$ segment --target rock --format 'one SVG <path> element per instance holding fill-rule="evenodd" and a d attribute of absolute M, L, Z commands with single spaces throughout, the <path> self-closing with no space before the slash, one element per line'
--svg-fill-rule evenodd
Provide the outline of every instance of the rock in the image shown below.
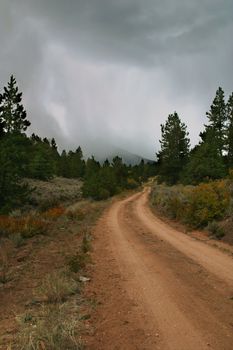
<path fill-rule="evenodd" d="M 80 282 L 86 282 L 90 281 L 90 278 L 84 277 L 85 276 L 80 276 L 79 279 Z"/>

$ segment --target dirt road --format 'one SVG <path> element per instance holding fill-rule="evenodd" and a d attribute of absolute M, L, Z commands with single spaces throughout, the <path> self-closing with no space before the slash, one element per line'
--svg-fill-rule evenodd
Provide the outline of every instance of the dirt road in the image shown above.
<path fill-rule="evenodd" d="M 176 230 L 152 214 L 148 205 L 148 188 L 141 193 L 134 195 L 129 198 L 115 202 L 100 220 L 95 232 L 96 241 L 93 256 L 95 264 L 93 270 L 93 281 L 88 288 L 89 295 L 96 297 L 99 303 L 91 323 L 96 329 L 87 339 L 88 349 L 111 350 L 151 349 L 172 350 L 200 350 L 204 349 L 227 350 L 233 350 L 233 260 L 231 256 L 210 245 L 206 242 L 202 242 Z"/>

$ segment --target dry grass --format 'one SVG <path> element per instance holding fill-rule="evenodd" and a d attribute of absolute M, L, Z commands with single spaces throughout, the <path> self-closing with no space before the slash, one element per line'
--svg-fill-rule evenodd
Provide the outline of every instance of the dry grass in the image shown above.
<path fill-rule="evenodd" d="M 34 350 L 50 350 L 81 349 L 81 335 L 83 331 L 81 324 L 84 328 L 83 318 L 79 314 L 84 302 L 81 295 L 82 287 L 77 271 L 84 273 L 85 265 L 90 262 L 91 237 L 90 233 L 94 224 L 106 206 L 107 202 L 98 203 L 86 201 L 81 201 L 64 211 L 63 207 L 57 205 L 41 213 L 33 211 L 25 217 L 19 211 L 8 217 L 0 217 L 0 221 L 6 237 L 2 238 L 13 250 L 14 254 L 4 255 L 7 249 L 4 249 L 2 268 L 0 267 L 4 273 L 3 279 L 7 281 L 10 275 L 18 278 L 11 278 L 11 289 L 15 304 L 18 308 L 19 313 L 22 308 L 22 299 L 16 295 L 25 288 L 25 296 L 23 305 L 27 305 L 26 314 L 18 318 L 19 324 L 19 331 L 9 336 L 5 334 L 4 328 L 0 335 L 4 335 L 4 346 L 9 349 Z M 49 236 L 29 239 L 26 241 L 21 232 L 28 232 L 26 239 L 40 232 L 31 228 L 32 223 L 41 222 L 48 230 Z M 8 302 L 7 296 L 3 294 L 2 303 L 7 304 L 2 324 L 8 326 L 8 316 L 12 307 Z M 35 291 L 27 287 L 33 285 L 40 285 Z M 9 324 L 15 326 L 15 318 Z M 17 269 L 13 269 L 16 261 Z M 64 272 L 64 264 L 68 270 Z M 24 244 L 23 250 L 19 247 Z M 40 268 L 40 261 L 43 262 Z M 73 213 L 67 215 L 69 211 Z M 27 229 L 22 230 L 23 226 Z"/>
<path fill-rule="evenodd" d="M 78 290 L 78 287 L 77 282 L 67 276 L 64 272 L 59 270 L 59 271 L 54 272 L 47 275 L 41 283 L 41 285 L 38 289 L 38 295 L 42 300 L 47 302 L 50 303 L 58 303 L 62 302 L 66 300 L 68 296 L 75 294 Z"/>
<path fill-rule="evenodd" d="M 0 283 L 4 284 L 8 282 L 10 278 L 10 273 L 9 269 L 10 267 L 10 263 L 11 247 L 4 241 L 0 241 Z"/>
<path fill-rule="evenodd" d="M 21 234 L 23 238 L 28 238 L 38 234 L 46 234 L 48 229 L 48 223 L 45 221 L 33 216 L 29 215 L 27 215 L 29 216 L 17 218 L 19 217 L 5 216 L 0 216 L 0 237 L 8 237 L 13 234 Z"/>
<path fill-rule="evenodd" d="M 51 208 L 45 211 L 42 215 L 45 219 L 52 220 L 50 219 L 55 220 L 62 216 L 65 212 L 65 208 L 61 206 L 59 206 L 57 207 Z"/>
<path fill-rule="evenodd" d="M 71 306 L 70 304 L 57 304 L 53 305 L 43 305 L 41 309 L 37 315 L 30 318 L 25 317 L 25 314 L 17 318 L 20 325 L 20 331 L 17 336 L 17 344 L 21 350 L 66 350 L 81 350 L 82 347 L 79 335 L 80 325 L 79 319 L 77 311 L 74 314 L 75 305 L 72 305 L 72 310 L 70 310 Z"/>

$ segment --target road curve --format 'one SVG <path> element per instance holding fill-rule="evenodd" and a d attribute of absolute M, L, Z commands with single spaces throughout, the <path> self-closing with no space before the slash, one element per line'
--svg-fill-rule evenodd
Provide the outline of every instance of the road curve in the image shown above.
<path fill-rule="evenodd" d="M 99 350 L 123 349 L 127 350 L 136 349 L 187 350 L 200 350 L 204 349 L 227 350 L 233 350 L 233 259 L 228 255 L 204 242 L 198 241 L 174 229 L 153 214 L 148 205 L 148 197 L 149 191 L 147 189 L 126 199 L 115 202 L 101 219 L 95 231 L 96 247 L 93 256 L 96 263 L 95 268 L 94 281 L 90 288 L 92 292 L 100 296 L 101 305 L 98 310 L 94 321 L 96 329 L 95 336 L 89 339 L 89 348 Z"/>

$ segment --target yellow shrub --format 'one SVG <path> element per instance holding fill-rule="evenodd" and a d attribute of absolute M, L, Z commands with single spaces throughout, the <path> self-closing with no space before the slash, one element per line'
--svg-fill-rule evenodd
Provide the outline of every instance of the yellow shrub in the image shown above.
<path fill-rule="evenodd" d="M 215 181 L 201 184 L 195 187 L 193 186 L 181 186 L 183 185 L 169 187 L 167 186 L 156 186 L 152 192 L 152 204 L 156 206 L 162 213 L 168 216 L 179 220 L 187 224 L 195 227 L 207 225 L 211 221 L 220 219 L 224 217 L 230 204 L 230 197 L 229 186 L 226 180 L 219 181 Z"/>

